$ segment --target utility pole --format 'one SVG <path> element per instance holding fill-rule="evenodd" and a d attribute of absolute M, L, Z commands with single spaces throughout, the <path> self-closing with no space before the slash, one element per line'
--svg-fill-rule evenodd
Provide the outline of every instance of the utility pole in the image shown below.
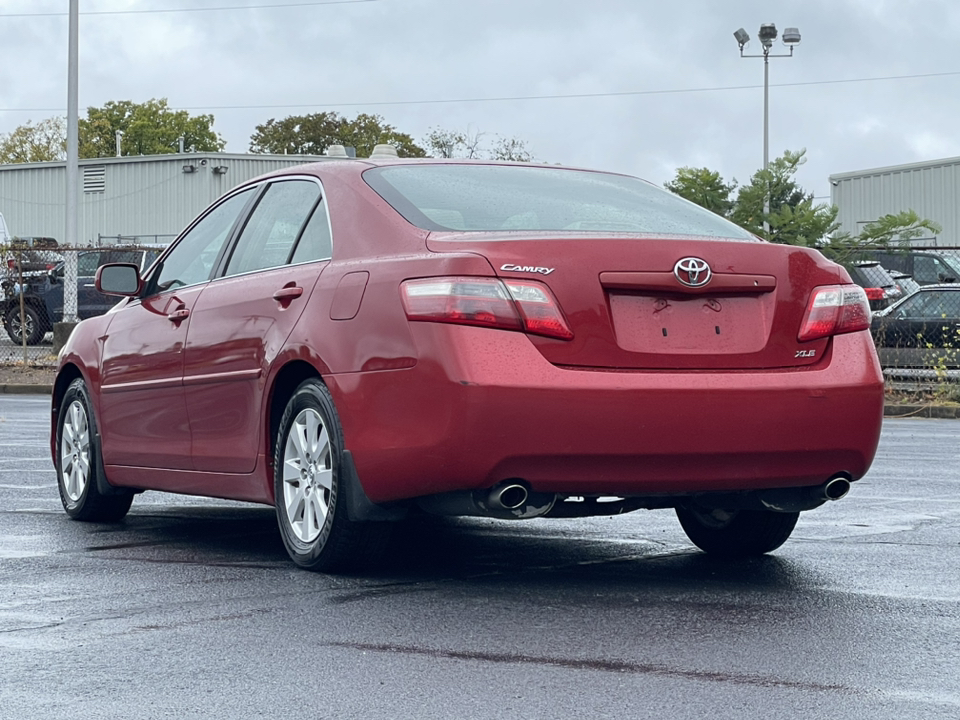
<path fill-rule="evenodd" d="M 54 349 L 56 353 L 64 345 L 77 322 L 77 268 L 78 188 L 79 184 L 78 149 L 78 0 L 69 0 L 68 60 L 66 194 L 64 273 L 64 306 L 62 322 L 54 327 Z"/>

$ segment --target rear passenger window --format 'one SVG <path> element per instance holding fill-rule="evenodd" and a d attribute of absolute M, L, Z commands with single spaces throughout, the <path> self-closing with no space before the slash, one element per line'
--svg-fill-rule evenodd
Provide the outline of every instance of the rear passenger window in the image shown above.
<path fill-rule="evenodd" d="M 332 258 L 332 242 L 329 222 L 324 201 L 322 197 L 301 236 L 292 259 L 292 263 L 300 263 Z"/>
<path fill-rule="evenodd" d="M 284 265 L 290 260 L 298 237 L 320 196 L 320 190 L 317 183 L 305 180 L 273 182 L 261 198 L 245 227 L 234 249 L 226 269 L 226 275 L 234 275 Z"/>

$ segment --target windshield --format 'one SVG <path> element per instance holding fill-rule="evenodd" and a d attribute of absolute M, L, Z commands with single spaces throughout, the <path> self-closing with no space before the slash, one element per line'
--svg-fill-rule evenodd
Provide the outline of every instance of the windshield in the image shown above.
<path fill-rule="evenodd" d="M 615 232 L 646 234 L 718 237 L 758 241 L 754 236 L 717 215 L 646 182 L 626 176 L 549 167 L 467 164 L 423 164 L 375 168 L 364 173 L 364 180 L 414 226 L 433 231 L 534 231 Z"/>

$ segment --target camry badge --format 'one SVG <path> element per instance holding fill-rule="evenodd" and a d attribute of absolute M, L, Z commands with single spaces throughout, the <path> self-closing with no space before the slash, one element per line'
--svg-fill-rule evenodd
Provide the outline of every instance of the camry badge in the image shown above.
<path fill-rule="evenodd" d="M 701 287 L 707 284 L 712 277 L 712 272 L 708 263 L 701 258 L 693 257 L 685 257 L 678 261 L 675 265 L 673 272 L 678 281 L 683 285 L 690 287 Z"/>
<path fill-rule="evenodd" d="M 516 272 L 521 272 L 536 273 L 544 275 L 548 275 L 553 272 L 555 268 L 526 266 L 522 266 L 511 264 L 505 264 L 500 267 L 501 271 Z"/>

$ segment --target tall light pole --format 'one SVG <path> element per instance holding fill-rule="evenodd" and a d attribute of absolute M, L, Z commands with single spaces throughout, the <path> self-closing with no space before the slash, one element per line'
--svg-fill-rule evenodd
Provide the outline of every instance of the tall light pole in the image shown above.
<path fill-rule="evenodd" d="M 764 58 L 764 98 L 763 121 L 763 168 L 765 172 L 768 168 L 769 160 L 769 57 L 792 57 L 795 46 L 800 43 L 801 37 L 798 28 L 788 28 L 783 31 L 782 41 L 789 49 L 789 53 L 773 54 L 771 50 L 778 34 L 775 24 L 761 24 L 758 34 L 762 47 L 762 54 L 744 54 L 744 48 L 750 39 L 749 35 L 742 27 L 733 33 L 739 46 L 741 58 Z M 770 209 L 770 191 L 769 184 L 764 199 L 764 232 L 769 236 L 769 224 L 767 220 Z"/>
<path fill-rule="evenodd" d="M 77 321 L 77 253 L 75 249 L 77 244 L 79 171 L 78 166 L 78 0 L 69 0 L 68 41 L 68 71 L 66 188 L 65 243 L 68 249 L 64 256 L 64 305 L 62 326 L 59 333 L 55 330 L 55 345 L 63 345 Z"/>

